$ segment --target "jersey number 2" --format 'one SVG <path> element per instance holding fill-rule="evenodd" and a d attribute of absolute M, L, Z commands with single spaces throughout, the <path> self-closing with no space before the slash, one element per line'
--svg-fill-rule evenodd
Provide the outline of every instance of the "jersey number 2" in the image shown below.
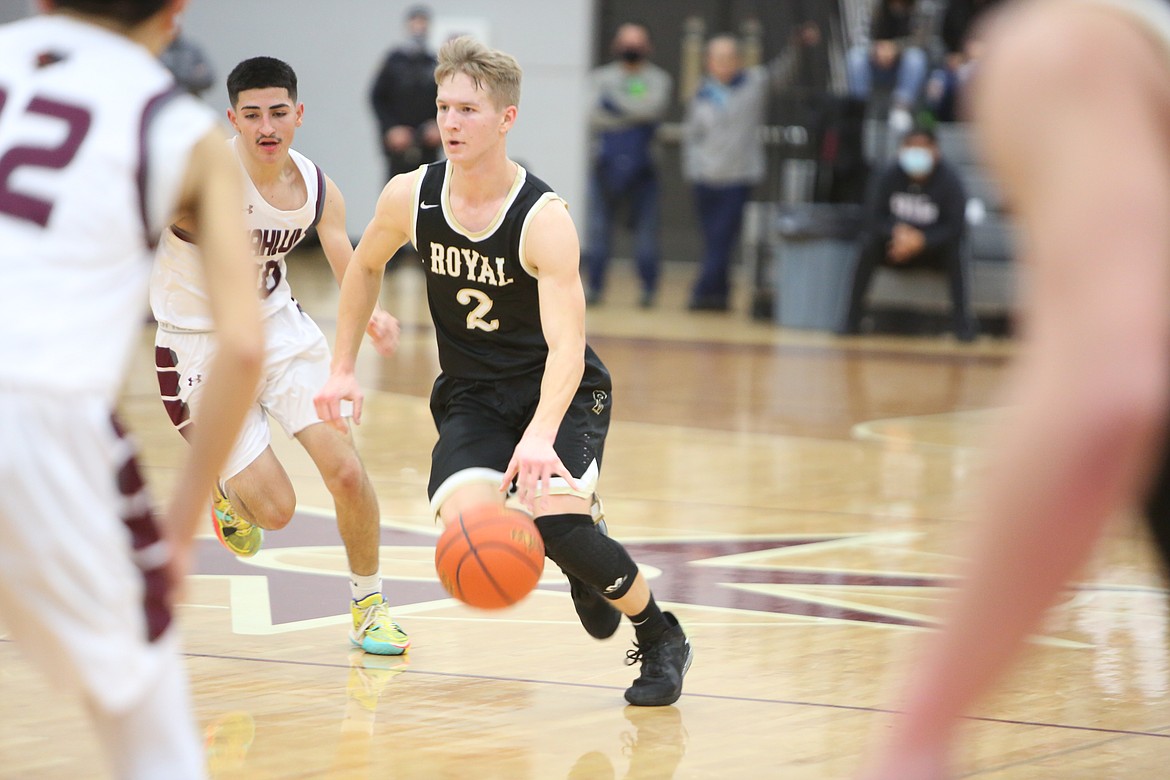
<path fill-rule="evenodd" d="M 478 304 L 467 314 L 466 321 L 468 330 L 478 329 L 489 332 L 499 329 L 499 319 L 493 319 L 489 321 L 484 319 L 493 307 L 493 301 L 488 295 L 477 289 L 463 288 L 456 293 L 456 300 L 462 305 L 470 305 L 474 300 Z"/>
<path fill-rule="evenodd" d="M 53 170 L 63 169 L 72 161 L 89 129 L 93 117 L 87 109 L 35 96 L 24 109 L 25 114 L 34 114 L 58 120 L 66 124 L 67 132 L 65 138 L 54 145 L 22 145 L 13 147 L 0 154 L 0 211 L 16 218 L 30 221 L 42 227 L 47 226 L 54 203 L 42 197 L 15 189 L 10 182 L 12 176 L 19 168 L 41 168 Z M 0 88 L 0 115 L 7 101 L 7 93 Z"/>

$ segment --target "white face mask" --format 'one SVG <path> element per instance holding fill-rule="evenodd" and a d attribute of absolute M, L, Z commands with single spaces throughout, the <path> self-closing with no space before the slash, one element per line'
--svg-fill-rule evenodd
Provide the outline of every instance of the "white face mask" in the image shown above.
<path fill-rule="evenodd" d="M 929 175 L 932 171 L 935 163 L 933 154 L 930 150 L 919 147 L 905 147 L 899 151 L 898 158 L 899 165 L 906 174 L 912 177 L 921 177 Z"/>

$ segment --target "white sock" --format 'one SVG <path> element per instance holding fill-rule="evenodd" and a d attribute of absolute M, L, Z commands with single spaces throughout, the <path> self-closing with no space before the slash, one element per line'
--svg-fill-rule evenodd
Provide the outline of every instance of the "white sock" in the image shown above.
<path fill-rule="evenodd" d="M 354 601 L 359 601 L 374 593 L 381 593 L 382 587 L 382 583 L 380 571 L 376 571 L 372 574 L 368 575 L 357 575 L 351 571 L 350 576 L 351 595 Z"/>

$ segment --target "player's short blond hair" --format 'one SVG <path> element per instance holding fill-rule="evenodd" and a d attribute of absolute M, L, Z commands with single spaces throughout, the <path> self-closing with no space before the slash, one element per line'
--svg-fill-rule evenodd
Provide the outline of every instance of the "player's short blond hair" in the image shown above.
<path fill-rule="evenodd" d="M 519 105 L 522 71 L 516 59 L 512 56 L 500 51 L 491 49 L 469 36 L 461 36 L 445 42 L 438 54 L 438 65 L 435 71 L 435 81 L 439 84 L 458 73 L 465 74 L 473 80 L 477 88 L 482 89 L 492 101 L 497 109 Z"/>

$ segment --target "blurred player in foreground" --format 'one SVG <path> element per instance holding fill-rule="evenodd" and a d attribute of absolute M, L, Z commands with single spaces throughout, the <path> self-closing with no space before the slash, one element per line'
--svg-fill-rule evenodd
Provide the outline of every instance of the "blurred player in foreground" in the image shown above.
<path fill-rule="evenodd" d="M 1165 431 L 1170 395 L 1170 95 L 1170 7 L 1157 0 L 1037 0 L 1008 6 L 988 30 L 989 53 L 975 87 L 975 116 L 986 156 L 1015 209 L 1025 236 L 1030 272 L 1022 348 L 1009 389 L 1010 413 L 991 449 L 985 488 L 980 495 L 962 585 L 948 609 L 942 631 L 929 639 L 923 659 L 913 667 L 900 718 L 864 776 L 868 780 L 938 780 L 954 777 L 953 757 L 962 716 L 998 681 L 1062 588 L 1086 561 L 1110 518 L 1148 496 L 1149 517 L 1165 561 L 1168 514 Z"/>
<path fill-rule="evenodd" d="M 156 58 L 173 37 L 184 0 L 59 0 L 41 3 L 47 14 L 0 27 L 0 401 L 0 611 L 18 643 L 53 679 L 81 693 L 117 778 L 203 778 L 203 750 L 194 729 L 185 671 L 172 624 L 173 591 L 187 568 L 195 528 L 257 384 L 263 346 L 243 227 L 238 169 L 228 157 L 214 115 L 194 98 L 174 90 L 172 77 Z M 153 242 L 177 208 L 189 209 L 199 225 L 219 346 L 204 388 L 206 409 L 220 423 L 197 431 L 163 518 L 157 524 L 136 463 L 134 445 L 112 417 L 120 382 L 143 316 Z"/>

